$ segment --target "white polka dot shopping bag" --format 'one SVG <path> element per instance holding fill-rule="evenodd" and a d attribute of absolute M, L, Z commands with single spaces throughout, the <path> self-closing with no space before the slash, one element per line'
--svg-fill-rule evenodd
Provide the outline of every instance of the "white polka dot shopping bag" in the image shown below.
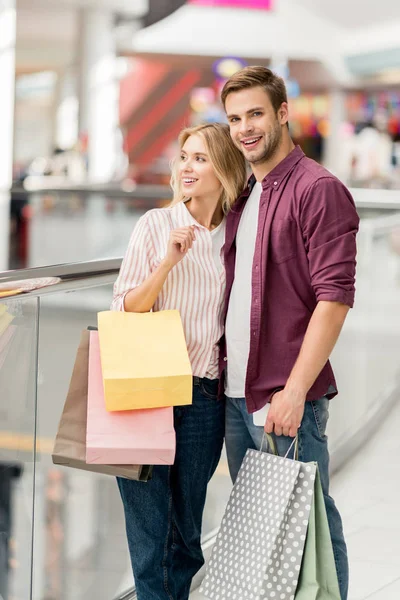
<path fill-rule="evenodd" d="M 304 463 L 274 454 L 249 449 L 244 459 L 226 509 L 200 592 L 212 600 L 340 600 L 340 596 L 324 501 L 316 463 Z M 270 450 L 275 451 L 273 440 L 268 436 Z"/>

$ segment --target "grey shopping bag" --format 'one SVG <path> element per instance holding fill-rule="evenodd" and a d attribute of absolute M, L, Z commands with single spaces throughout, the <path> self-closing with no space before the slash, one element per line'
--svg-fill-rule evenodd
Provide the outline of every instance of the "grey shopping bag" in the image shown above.
<path fill-rule="evenodd" d="M 315 463 L 306 464 L 288 458 L 249 449 L 244 459 L 228 503 L 200 592 L 213 600 L 294 600 L 298 584 L 313 498 L 317 467 Z"/>

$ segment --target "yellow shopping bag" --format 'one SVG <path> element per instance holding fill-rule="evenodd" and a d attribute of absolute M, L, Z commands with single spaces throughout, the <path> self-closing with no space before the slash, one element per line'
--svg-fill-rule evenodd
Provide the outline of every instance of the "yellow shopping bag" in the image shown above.
<path fill-rule="evenodd" d="M 174 310 L 140 313 L 108 311 L 98 313 L 98 327 L 106 409 L 112 411 L 153 408 L 192 404 L 192 373 L 182 324 L 179 312 Z"/>

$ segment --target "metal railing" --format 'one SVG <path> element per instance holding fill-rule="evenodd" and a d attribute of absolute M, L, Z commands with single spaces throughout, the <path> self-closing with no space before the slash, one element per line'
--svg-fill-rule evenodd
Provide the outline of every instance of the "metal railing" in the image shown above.
<path fill-rule="evenodd" d="M 118 274 L 122 262 L 122 258 L 108 258 L 110 259 L 96 260 L 79 263 L 73 263 L 56 265 L 26 269 L 6 271 L 0 272 L 0 287 L 3 284 L 14 284 L 18 282 L 32 283 L 33 287 L 35 279 L 50 278 L 57 280 L 48 285 L 42 287 L 38 287 L 29 291 L 23 292 L 23 297 L 32 296 L 41 296 L 45 294 L 51 294 L 59 292 L 66 292 L 98 286 L 114 282 Z M 14 295 L 20 295 L 19 292 Z"/>

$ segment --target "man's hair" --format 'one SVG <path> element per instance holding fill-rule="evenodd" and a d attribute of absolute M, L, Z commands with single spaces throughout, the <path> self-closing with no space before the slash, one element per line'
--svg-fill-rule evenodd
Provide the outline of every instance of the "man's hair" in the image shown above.
<path fill-rule="evenodd" d="M 276 113 L 283 102 L 287 102 L 287 92 L 283 79 L 264 66 L 247 66 L 236 73 L 228 79 L 223 88 L 221 94 L 221 100 L 225 108 L 226 99 L 229 94 L 256 87 L 262 87 L 268 95 Z"/>

